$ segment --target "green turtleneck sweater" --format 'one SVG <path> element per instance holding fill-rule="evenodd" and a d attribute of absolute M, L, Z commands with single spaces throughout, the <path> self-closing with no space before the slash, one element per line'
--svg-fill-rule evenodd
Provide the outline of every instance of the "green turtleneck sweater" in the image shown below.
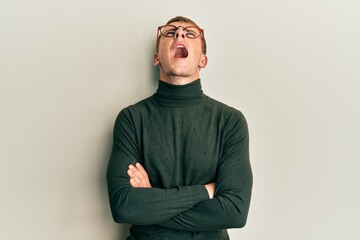
<path fill-rule="evenodd" d="M 189 239 L 206 240 L 220 240 L 229 239 L 226 228 L 238 228 L 244 226 L 247 218 L 251 195 L 252 183 L 252 174 L 249 158 L 249 141 L 247 124 L 243 115 L 237 110 L 219 102 L 203 94 L 200 79 L 185 85 L 172 85 L 159 80 L 159 88 L 154 95 L 122 110 L 117 117 L 114 128 L 113 147 L 107 171 L 108 190 L 111 209 L 114 220 L 119 223 L 127 223 L 132 224 L 130 231 L 131 239 L 138 240 L 153 240 L 168 239 L 185 240 Z M 132 188 L 127 174 L 128 164 L 141 163 L 147 171 L 153 188 Z M 204 184 L 215 182 L 216 186 L 214 198 L 210 199 Z"/>

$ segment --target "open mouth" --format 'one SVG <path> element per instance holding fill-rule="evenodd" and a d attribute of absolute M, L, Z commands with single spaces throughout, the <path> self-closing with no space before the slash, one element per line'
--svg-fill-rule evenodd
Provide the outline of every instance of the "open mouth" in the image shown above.
<path fill-rule="evenodd" d="M 182 45 L 177 45 L 174 50 L 174 57 L 177 58 L 186 58 L 188 56 L 188 52 L 186 48 Z"/>

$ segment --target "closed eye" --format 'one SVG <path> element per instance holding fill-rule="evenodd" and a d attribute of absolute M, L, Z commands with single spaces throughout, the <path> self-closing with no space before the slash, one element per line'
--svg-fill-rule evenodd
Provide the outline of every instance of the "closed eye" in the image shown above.
<path fill-rule="evenodd" d="M 166 37 L 171 37 L 175 36 L 175 31 L 167 31 L 165 34 Z"/>
<path fill-rule="evenodd" d="M 167 29 L 163 34 L 167 37 L 171 37 L 175 36 L 177 29 L 178 28 L 169 28 L 171 29 Z"/>
<path fill-rule="evenodd" d="M 187 31 L 186 34 L 187 37 L 190 38 L 196 38 L 196 36 L 197 36 L 195 32 L 191 31 Z"/>

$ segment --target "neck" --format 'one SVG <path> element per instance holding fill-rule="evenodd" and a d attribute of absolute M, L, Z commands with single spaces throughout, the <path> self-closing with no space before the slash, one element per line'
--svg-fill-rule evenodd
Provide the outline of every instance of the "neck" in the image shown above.
<path fill-rule="evenodd" d="M 197 80 L 185 85 L 174 85 L 164 81 L 160 80 L 159 85 L 154 97 L 157 103 L 163 106 L 170 107 L 184 107 L 193 105 L 197 104 L 202 101 L 203 97 L 203 92 L 201 88 L 201 83 L 199 78 Z"/>
<path fill-rule="evenodd" d="M 194 75 L 190 76 L 186 76 L 170 75 L 165 74 L 162 72 L 160 72 L 160 80 L 161 80 L 167 83 L 175 85 L 183 85 L 188 84 L 195 81 L 199 79 L 199 74 Z"/>

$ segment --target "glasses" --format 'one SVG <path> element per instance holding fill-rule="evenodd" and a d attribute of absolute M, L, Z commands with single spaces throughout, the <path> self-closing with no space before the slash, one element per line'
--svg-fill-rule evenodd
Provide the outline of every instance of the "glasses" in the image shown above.
<path fill-rule="evenodd" d="M 157 41 L 156 46 L 158 51 L 158 44 L 160 36 L 162 36 L 170 38 L 175 36 L 179 28 L 182 28 L 186 37 L 190 39 L 195 39 L 199 37 L 204 34 L 204 30 L 200 28 L 197 26 L 188 26 L 188 27 L 169 25 L 158 26 L 157 37 Z"/>
<path fill-rule="evenodd" d="M 162 36 L 167 37 L 174 37 L 179 28 L 182 28 L 185 33 L 185 36 L 191 39 L 195 39 L 199 37 L 203 33 L 203 29 L 200 28 L 196 26 L 188 26 L 188 27 L 169 25 L 166 25 L 158 27 L 158 33 L 160 32 Z"/>

